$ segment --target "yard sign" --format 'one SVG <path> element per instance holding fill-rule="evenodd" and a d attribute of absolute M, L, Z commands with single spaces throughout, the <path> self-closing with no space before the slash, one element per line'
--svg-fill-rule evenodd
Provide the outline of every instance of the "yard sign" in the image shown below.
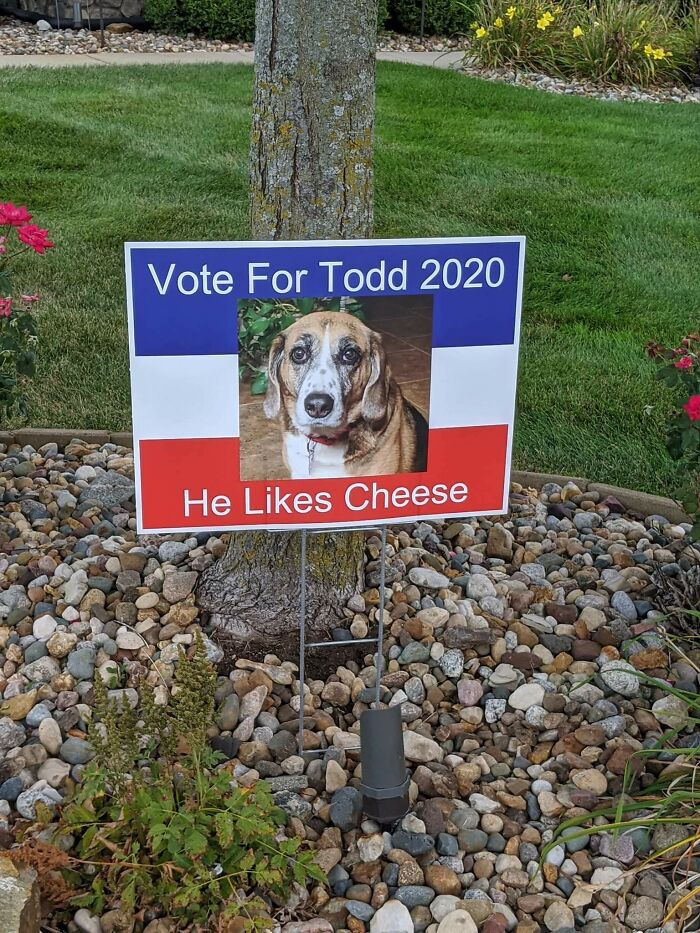
<path fill-rule="evenodd" d="M 125 246 L 138 530 L 144 532 L 341 527 L 506 512 L 515 401 L 525 242 L 521 237 L 357 241 L 130 243 Z"/>

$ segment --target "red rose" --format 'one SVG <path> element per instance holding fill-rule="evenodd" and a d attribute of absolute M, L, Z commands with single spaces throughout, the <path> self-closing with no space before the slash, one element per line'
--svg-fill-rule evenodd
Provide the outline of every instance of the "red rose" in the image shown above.
<path fill-rule="evenodd" d="M 683 409 L 686 413 L 691 421 L 700 421 L 700 395 L 696 394 L 689 397 L 687 403 L 683 405 Z"/>
<path fill-rule="evenodd" d="M 693 360 L 691 356 L 686 355 L 680 358 L 674 365 L 676 369 L 682 370 L 686 370 L 691 368 L 693 364 Z"/>
<path fill-rule="evenodd" d="M 0 297 L 0 317 L 9 317 L 11 313 L 12 307 L 12 299 L 8 297 L 9 298 L 4 298 Z"/>
<path fill-rule="evenodd" d="M 28 224 L 19 228 L 18 233 L 19 239 L 38 254 L 43 254 L 46 249 L 52 248 L 55 244 L 47 239 L 48 234 L 48 230 L 39 228 L 36 224 Z"/>
<path fill-rule="evenodd" d="M 31 214 L 29 214 L 25 206 L 18 207 L 9 202 L 0 204 L 0 226 L 9 225 L 19 227 L 31 221 Z"/>

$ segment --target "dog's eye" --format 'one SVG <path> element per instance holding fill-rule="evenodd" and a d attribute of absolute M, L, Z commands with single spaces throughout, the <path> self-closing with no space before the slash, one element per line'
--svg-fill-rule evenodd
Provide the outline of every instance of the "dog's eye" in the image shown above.
<path fill-rule="evenodd" d="M 299 346 L 295 347 L 291 350 L 290 357 L 293 362 L 297 364 L 302 364 L 308 360 L 308 351 L 303 347 Z"/>
<path fill-rule="evenodd" d="M 342 362 L 348 365 L 353 365 L 358 362 L 360 358 L 360 354 L 358 350 L 354 348 L 350 347 L 342 351 L 341 358 Z"/>

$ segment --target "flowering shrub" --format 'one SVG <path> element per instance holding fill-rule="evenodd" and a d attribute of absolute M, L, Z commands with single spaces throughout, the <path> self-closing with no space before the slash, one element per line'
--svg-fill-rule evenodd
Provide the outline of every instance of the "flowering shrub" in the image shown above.
<path fill-rule="evenodd" d="M 18 207 L 11 203 L 0 203 L 0 416 L 6 418 L 16 411 L 26 417 L 26 403 L 22 390 L 23 380 L 35 374 L 35 351 L 37 340 L 32 308 L 39 296 L 33 294 L 13 295 L 10 262 L 23 253 L 29 251 L 42 255 L 55 245 L 48 239 L 48 231 L 31 222 L 32 217 L 24 206 Z"/>
<path fill-rule="evenodd" d="M 682 402 L 679 408 L 672 412 L 667 427 L 667 445 L 669 452 L 674 459 L 681 461 L 685 468 L 683 484 L 677 493 L 677 498 L 685 510 L 694 517 L 693 538 L 700 539 L 700 336 L 695 333 L 683 338 L 679 347 L 668 348 L 656 343 L 647 344 L 648 355 L 659 364 L 658 378 L 672 388 L 681 390 Z"/>
<path fill-rule="evenodd" d="M 679 19 L 673 7 L 664 4 L 636 3 L 629 0 L 595 0 L 590 4 L 581 0 L 570 0 L 564 5 L 556 5 L 545 0 L 521 0 L 516 5 L 507 0 L 481 0 L 473 27 L 472 51 L 483 65 L 490 67 L 507 66 L 605 83 L 651 86 L 682 80 L 690 74 L 697 45 L 697 17 L 692 13 L 684 20 Z"/>

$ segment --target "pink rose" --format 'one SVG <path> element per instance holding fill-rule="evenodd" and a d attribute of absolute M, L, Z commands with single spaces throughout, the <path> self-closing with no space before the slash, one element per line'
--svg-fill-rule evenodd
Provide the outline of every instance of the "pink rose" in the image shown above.
<path fill-rule="evenodd" d="M 12 301 L 11 297 L 5 298 L 0 297 L 0 317 L 9 317 L 11 313 L 12 307 Z"/>
<path fill-rule="evenodd" d="M 683 405 L 683 409 L 686 413 L 691 421 L 700 421 L 700 395 L 696 394 L 689 397 L 687 403 Z"/>
<path fill-rule="evenodd" d="M 36 224 L 28 224 L 19 228 L 18 232 L 18 236 L 21 241 L 39 254 L 43 254 L 46 249 L 52 248 L 55 244 L 47 239 L 48 230 L 39 228 Z"/>
<path fill-rule="evenodd" d="M 39 295 L 35 294 L 31 295 L 21 295 L 21 300 L 26 303 L 32 303 L 40 301 Z"/>
<path fill-rule="evenodd" d="M 30 222 L 32 214 L 29 214 L 25 206 L 18 207 L 13 204 L 8 202 L 0 205 L 0 226 L 9 225 L 19 227 Z"/>
<path fill-rule="evenodd" d="M 686 370 L 691 368 L 693 364 L 693 360 L 691 356 L 686 355 L 680 358 L 674 365 L 676 369 L 682 370 Z"/>

